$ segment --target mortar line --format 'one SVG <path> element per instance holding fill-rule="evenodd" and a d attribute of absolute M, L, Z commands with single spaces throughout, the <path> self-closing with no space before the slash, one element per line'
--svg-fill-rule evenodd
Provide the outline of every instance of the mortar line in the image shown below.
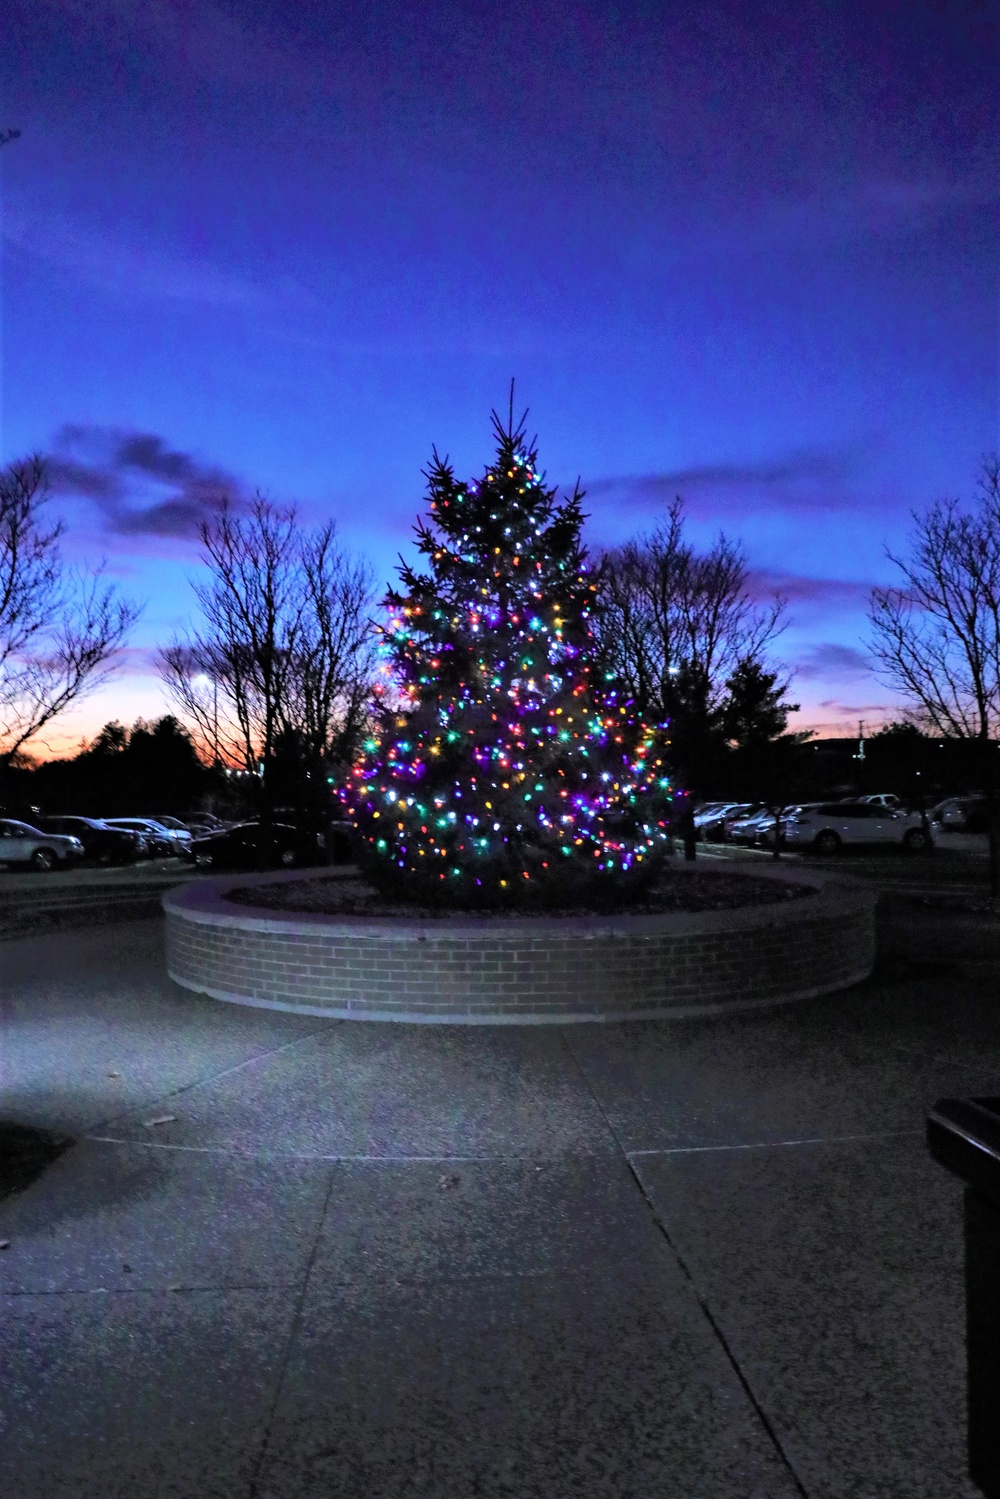
<path fill-rule="evenodd" d="M 774 1426 L 754 1392 L 713 1313 L 698 1287 L 693 1274 L 659 1214 L 635 1166 L 631 1160 L 566 1035 L 563 1030 L 562 1040 L 607 1128 L 626 1164 L 627 1168 L 651 1215 L 653 1222 L 672 1253 L 725 1357 L 733 1371 L 760 1424 L 801 1499 L 811 1499 L 781 1441 Z"/>

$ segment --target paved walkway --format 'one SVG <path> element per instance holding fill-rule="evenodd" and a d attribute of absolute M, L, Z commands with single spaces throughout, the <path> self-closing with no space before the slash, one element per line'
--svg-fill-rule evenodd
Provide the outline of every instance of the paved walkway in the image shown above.
<path fill-rule="evenodd" d="M 570 1499 L 973 1499 L 964 1475 L 961 1189 L 926 1156 L 924 1112 L 939 1096 L 1000 1093 L 1000 1036 L 995 977 L 889 977 L 833 998 L 741 1018 L 562 1029 L 446 1029 L 328 1022 L 221 1005 L 185 994 L 164 979 L 159 921 L 12 942 L 1 947 L 0 1118 L 72 1133 L 79 1141 L 27 1190 L 0 1208 L 0 1493 L 7 1499 L 288 1499 L 303 1496 Z"/>

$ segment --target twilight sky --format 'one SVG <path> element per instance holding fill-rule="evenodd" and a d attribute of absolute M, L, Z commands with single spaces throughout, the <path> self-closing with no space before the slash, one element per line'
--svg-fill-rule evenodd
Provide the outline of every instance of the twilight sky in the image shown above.
<path fill-rule="evenodd" d="M 893 697 L 871 674 L 864 651 L 866 589 L 893 576 L 882 547 L 905 545 L 909 512 L 945 494 L 972 495 L 980 456 L 1000 442 L 1000 0 L 738 0 L 553 3 L 549 0 L 350 0 L 7 0 L 0 123 L 23 131 L 3 152 L 2 462 L 36 450 L 50 455 L 71 554 L 86 565 L 104 556 L 129 593 L 147 603 L 121 676 L 48 737 L 56 753 L 106 721 L 167 710 L 150 653 L 190 616 L 195 526 L 222 488 L 298 503 L 307 520 L 334 515 L 345 542 L 368 553 L 382 580 L 409 539 L 433 442 L 469 477 L 489 458 L 489 408 L 503 405 L 513 375 L 550 482 L 585 486 L 593 546 L 650 528 L 676 493 L 685 500 L 695 541 L 722 529 L 743 538 L 760 590 L 777 585 L 789 600 L 790 624 L 779 645 L 802 710 L 794 726 L 845 734 L 893 715 Z"/>

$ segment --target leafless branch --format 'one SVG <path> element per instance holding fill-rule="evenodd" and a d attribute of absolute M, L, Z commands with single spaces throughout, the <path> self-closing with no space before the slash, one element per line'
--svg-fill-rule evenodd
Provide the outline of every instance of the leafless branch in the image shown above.
<path fill-rule="evenodd" d="M 334 755 L 361 719 L 371 691 L 375 652 L 370 621 L 373 579 L 368 564 L 351 559 L 337 544 L 332 523 L 311 532 L 301 528 L 295 509 L 277 507 L 258 495 L 248 515 L 239 515 L 224 501 L 216 518 L 202 527 L 203 562 L 208 576 L 192 583 L 203 626 L 171 644 L 160 655 L 160 673 L 202 746 L 223 763 L 253 771 L 260 760 L 268 765 L 281 735 L 293 735 L 305 754 L 318 761 Z"/>
<path fill-rule="evenodd" d="M 870 645 L 881 678 L 909 699 L 920 722 L 947 737 L 988 740 L 1000 734 L 1000 458 L 988 455 L 982 459 L 976 507 L 967 512 L 954 499 L 939 500 L 924 514 L 914 513 L 910 549 L 905 557 L 886 551 L 901 577 L 899 586 L 872 590 L 869 612 L 872 634 Z"/>
<path fill-rule="evenodd" d="M 650 534 L 631 541 L 605 557 L 605 593 L 600 628 L 605 653 L 647 711 L 669 714 L 676 679 L 682 675 L 703 700 L 706 713 L 717 713 L 724 700 L 727 682 L 742 662 L 758 661 L 782 629 L 785 603 L 779 596 L 763 606 L 749 595 L 747 559 L 740 545 L 721 533 L 706 554 L 699 555 L 683 536 L 683 503 L 677 498 L 664 521 Z"/>
<path fill-rule="evenodd" d="M 45 524 L 42 514 L 47 495 L 44 461 L 37 456 L 12 464 L 0 473 L 0 765 L 7 765 L 54 719 L 104 682 L 115 669 L 117 653 L 140 611 L 106 582 L 103 567 L 86 577 L 64 568 L 59 547 L 63 529 L 61 523 Z"/>

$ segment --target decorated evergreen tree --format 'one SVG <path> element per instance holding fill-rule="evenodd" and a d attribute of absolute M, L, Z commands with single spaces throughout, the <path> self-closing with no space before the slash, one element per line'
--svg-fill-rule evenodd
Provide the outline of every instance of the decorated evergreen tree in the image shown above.
<path fill-rule="evenodd" d="M 461 907 L 619 905 L 640 893 L 653 879 L 668 848 L 666 828 L 672 793 L 665 767 L 665 725 L 646 727 L 612 677 L 600 670 L 590 625 L 600 585 L 585 563 L 580 489 L 560 504 L 537 470 L 537 451 L 511 413 L 506 426 L 493 414 L 497 455 L 481 479 L 463 484 L 436 451 L 427 470 L 429 515 L 414 527 L 427 572 L 400 565 L 401 589 L 387 592 L 388 625 L 381 630 L 384 676 L 378 729 L 342 795 L 358 832 L 364 869 L 378 887 L 399 896 Z"/>

